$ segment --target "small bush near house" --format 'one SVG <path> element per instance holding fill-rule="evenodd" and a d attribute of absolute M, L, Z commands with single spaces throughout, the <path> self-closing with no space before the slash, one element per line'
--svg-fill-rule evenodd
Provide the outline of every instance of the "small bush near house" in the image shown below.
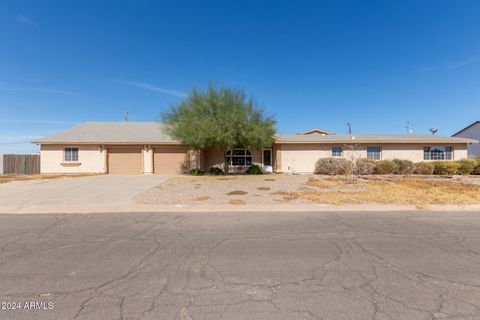
<path fill-rule="evenodd" d="M 459 173 L 463 175 L 467 175 L 472 173 L 478 164 L 476 160 L 474 159 L 463 159 L 456 162 L 460 165 L 458 172 Z"/>
<path fill-rule="evenodd" d="M 396 165 L 395 174 L 412 174 L 414 171 L 414 164 L 412 161 L 408 160 L 394 159 L 393 161 Z"/>
<path fill-rule="evenodd" d="M 204 170 L 203 172 L 202 170 L 197 168 L 192 168 L 194 169 L 189 170 L 188 174 L 194 176 L 200 176 L 204 174 Z"/>
<path fill-rule="evenodd" d="M 435 161 L 433 162 L 434 168 L 434 174 L 439 175 L 450 175 L 457 174 L 460 167 L 460 164 L 456 162 L 450 161 Z"/>
<path fill-rule="evenodd" d="M 324 158 L 317 160 L 315 167 L 315 173 L 323 175 L 345 175 L 353 172 L 353 163 L 345 159 Z"/>
<path fill-rule="evenodd" d="M 384 160 L 376 162 L 376 165 L 374 169 L 374 174 L 393 174 L 397 169 L 397 164 L 394 162 L 390 160 Z"/>
<path fill-rule="evenodd" d="M 249 175 L 259 175 L 263 173 L 260 167 L 261 166 L 255 165 L 250 165 L 246 171 L 246 174 Z"/>
<path fill-rule="evenodd" d="M 420 162 L 414 164 L 413 171 L 414 174 L 427 175 L 432 175 L 434 171 L 434 166 L 432 163 L 426 162 Z"/>
<path fill-rule="evenodd" d="M 223 175 L 224 173 L 224 172 L 221 168 L 217 167 L 210 167 L 207 173 L 209 174 L 207 175 L 215 175 L 213 176 Z"/>
<path fill-rule="evenodd" d="M 471 174 L 476 175 L 480 175 L 480 164 L 477 164 L 473 171 L 472 170 Z"/>
<path fill-rule="evenodd" d="M 373 174 L 376 165 L 376 161 L 372 159 L 366 158 L 360 158 L 362 159 L 357 159 L 355 165 L 355 173 L 358 175 L 369 175 Z"/>

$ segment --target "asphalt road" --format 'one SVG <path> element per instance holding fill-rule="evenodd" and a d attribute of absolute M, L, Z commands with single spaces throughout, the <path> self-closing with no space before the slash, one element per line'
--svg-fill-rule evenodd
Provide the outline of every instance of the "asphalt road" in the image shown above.
<path fill-rule="evenodd" d="M 0 215 L 0 319 L 348 319 L 480 319 L 480 212 L 384 212 L 370 213 L 353 212 L 349 213 L 159 213 L 64 215 Z"/>

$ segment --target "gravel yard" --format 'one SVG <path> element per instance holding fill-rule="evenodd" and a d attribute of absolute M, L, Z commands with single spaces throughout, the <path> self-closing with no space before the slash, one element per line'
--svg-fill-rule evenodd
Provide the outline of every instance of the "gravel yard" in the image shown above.
<path fill-rule="evenodd" d="M 274 174 L 270 175 L 246 176 L 178 176 L 167 181 L 138 195 L 135 200 L 137 204 L 171 205 L 193 205 L 198 204 L 217 205 L 221 204 L 242 205 L 252 205 L 317 203 L 338 205 L 347 204 L 411 204 L 419 207 L 430 204 L 452 204 L 456 205 L 473 204 L 480 204 L 480 178 L 456 176 L 452 177 L 428 176 L 365 176 L 353 183 L 341 177 L 334 177 L 314 175 L 297 175 Z"/>
<path fill-rule="evenodd" d="M 310 175 L 291 175 L 270 175 L 248 176 L 201 176 L 197 177 L 189 176 L 182 176 L 176 177 L 139 195 L 136 200 L 139 204 L 163 204 L 167 205 L 178 204 L 266 204 L 287 202 L 292 203 L 303 203 L 306 201 L 299 199 L 290 199 L 281 193 L 307 188 L 304 184 L 308 181 Z"/>

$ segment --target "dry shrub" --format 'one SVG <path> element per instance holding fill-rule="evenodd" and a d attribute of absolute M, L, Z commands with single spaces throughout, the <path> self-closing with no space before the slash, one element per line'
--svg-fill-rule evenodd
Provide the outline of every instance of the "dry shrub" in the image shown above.
<path fill-rule="evenodd" d="M 267 187 L 258 187 L 257 190 L 266 191 L 271 190 L 271 188 Z"/>
<path fill-rule="evenodd" d="M 360 158 L 362 159 L 358 159 L 355 163 L 355 173 L 358 175 L 369 175 L 373 174 L 376 165 L 376 161 L 372 159 L 366 158 Z"/>
<path fill-rule="evenodd" d="M 240 199 L 231 199 L 229 202 L 229 204 L 236 205 L 244 205 L 247 203 L 244 200 Z"/>
<path fill-rule="evenodd" d="M 315 174 L 328 175 L 344 175 L 349 174 L 353 172 L 353 163 L 350 161 L 345 159 L 327 158 L 322 158 L 317 161 L 315 165 Z"/>
<path fill-rule="evenodd" d="M 475 159 L 462 159 L 456 162 L 461 166 L 459 166 L 458 173 L 459 173 L 463 175 L 471 174 L 475 169 L 478 163 L 477 162 Z"/>
<path fill-rule="evenodd" d="M 452 161 L 435 161 L 433 162 L 434 168 L 434 174 L 439 175 L 452 175 L 457 174 L 460 167 L 460 164 Z"/>
<path fill-rule="evenodd" d="M 374 174 L 394 174 L 397 169 L 397 165 L 394 161 L 388 160 L 383 160 L 381 161 L 377 161 L 374 170 Z"/>
<path fill-rule="evenodd" d="M 413 174 L 414 170 L 414 163 L 411 161 L 409 160 L 395 159 L 392 161 L 395 163 L 396 167 L 394 173 L 397 174 L 405 174 L 405 175 L 409 174 Z"/>
<path fill-rule="evenodd" d="M 432 175 L 434 171 L 434 166 L 432 163 L 428 162 L 422 162 L 418 163 L 415 163 L 414 166 L 414 174 L 427 175 Z"/>
<path fill-rule="evenodd" d="M 232 191 L 227 193 L 227 195 L 245 195 L 249 193 L 241 190 L 234 190 Z"/>

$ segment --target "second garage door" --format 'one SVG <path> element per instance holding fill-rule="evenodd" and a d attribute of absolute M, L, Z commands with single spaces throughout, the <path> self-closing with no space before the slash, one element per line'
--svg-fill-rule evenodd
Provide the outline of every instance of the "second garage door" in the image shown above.
<path fill-rule="evenodd" d="M 108 149 L 108 172 L 111 174 L 139 174 L 143 173 L 143 164 L 142 147 L 112 147 Z"/>
<path fill-rule="evenodd" d="M 185 146 L 164 146 L 160 147 L 154 147 L 154 172 L 158 174 L 181 174 L 185 172 L 187 168 L 187 156 L 188 148 Z"/>

